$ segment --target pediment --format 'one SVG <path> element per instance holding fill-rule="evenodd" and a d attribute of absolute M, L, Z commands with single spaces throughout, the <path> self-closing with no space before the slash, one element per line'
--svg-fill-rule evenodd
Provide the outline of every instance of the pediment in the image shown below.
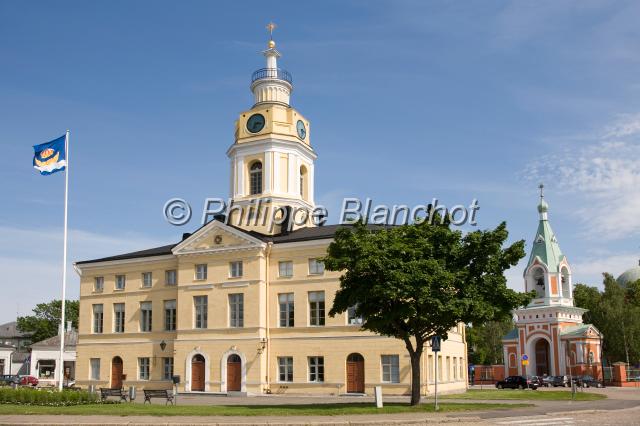
<path fill-rule="evenodd" d="M 236 228 L 226 225 L 219 221 L 213 220 L 188 237 L 175 247 L 172 251 L 174 255 L 182 255 L 241 250 L 264 247 L 266 243 Z"/>

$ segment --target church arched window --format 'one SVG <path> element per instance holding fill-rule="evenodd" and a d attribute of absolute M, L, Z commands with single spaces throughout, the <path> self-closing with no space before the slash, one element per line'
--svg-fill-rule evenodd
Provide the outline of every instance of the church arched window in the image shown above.
<path fill-rule="evenodd" d="M 262 193 L 263 187 L 262 170 L 263 172 L 262 163 L 259 161 L 255 161 L 250 167 L 250 194 L 253 195 Z"/>
<path fill-rule="evenodd" d="M 538 267 L 533 270 L 532 274 L 533 288 L 536 292 L 536 297 L 539 298 L 545 297 L 545 275 L 543 269 Z"/>
<path fill-rule="evenodd" d="M 561 273 L 562 295 L 562 297 L 566 298 L 570 298 L 571 296 L 570 286 L 571 286 L 570 280 L 570 276 L 567 268 L 563 266 Z"/>

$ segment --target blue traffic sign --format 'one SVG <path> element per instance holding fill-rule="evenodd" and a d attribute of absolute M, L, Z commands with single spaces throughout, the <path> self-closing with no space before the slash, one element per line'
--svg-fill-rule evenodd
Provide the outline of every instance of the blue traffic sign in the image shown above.
<path fill-rule="evenodd" d="M 528 361 L 528 355 L 524 354 L 523 356 L 522 354 L 522 360 L 526 361 L 527 359 Z"/>
<path fill-rule="evenodd" d="M 441 349 L 441 337 L 439 336 L 432 336 L 431 341 L 431 348 L 432 352 L 439 352 Z"/>

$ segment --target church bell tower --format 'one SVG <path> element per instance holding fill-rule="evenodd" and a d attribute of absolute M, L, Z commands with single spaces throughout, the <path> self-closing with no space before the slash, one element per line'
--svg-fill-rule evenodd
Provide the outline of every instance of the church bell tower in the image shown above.
<path fill-rule="evenodd" d="M 241 113 L 235 124 L 235 140 L 227 152 L 230 161 L 231 175 L 230 189 L 232 202 L 230 224 L 267 234 L 282 232 L 282 227 L 271 224 L 274 212 L 297 211 L 296 224 L 293 228 L 312 225 L 311 217 L 305 218 L 301 211 L 311 212 L 314 207 L 314 163 L 316 155 L 310 143 L 310 123 L 300 112 L 289 105 L 293 87 L 291 73 L 278 67 L 278 60 L 281 56 L 272 37 L 275 24 L 271 23 L 267 27 L 271 35 L 266 48 L 262 53 L 266 60 L 266 66 L 254 72 L 251 79 L 250 89 L 253 94 L 254 104 L 250 109 Z"/>

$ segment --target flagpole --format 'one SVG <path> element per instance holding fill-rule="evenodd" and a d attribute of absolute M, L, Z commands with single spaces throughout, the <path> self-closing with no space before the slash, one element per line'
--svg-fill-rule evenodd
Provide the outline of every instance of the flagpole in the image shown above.
<path fill-rule="evenodd" d="M 68 193 L 69 171 L 69 130 L 67 130 L 65 137 L 65 159 L 66 163 L 65 168 L 65 184 L 64 207 L 64 238 L 63 261 L 62 299 L 61 304 L 60 344 L 59 369 L 59 390 L 63 390 L 64 368 L 64 361 L 63 357 L 64 351 L 65 329 L 65 316 L 66 294 L 67 257 L 68 217 Z"/>

